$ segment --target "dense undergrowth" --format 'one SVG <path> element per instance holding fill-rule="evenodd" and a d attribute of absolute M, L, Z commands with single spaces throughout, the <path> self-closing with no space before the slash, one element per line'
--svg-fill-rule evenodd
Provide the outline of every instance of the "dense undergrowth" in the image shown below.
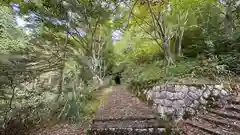
<path fill-rule="evenodd" d="M 104 102 L 108 94 L 112 90 L 109 86 L 109 84 L 105 84 L 105 86 L 100 87 L 102 88 L 89 87 L 83 91 L 79 92 L 75 92 L 73 91 L 65 93 L 63 98 L 57 102 L 55 97 L 58 95 L 55 93 L 40 93 L 39 97 L 33 96 L 30 102 L 23 104 L 22 102 L 20 106 L 15 106 L 20 103 L 16 103 L 22 101 L 18 94 L 15 98 L 20 98 L 14 103 L 12 103 L 12 107 L 13 105 L 15 109 L 2 116 L 5 116 L 5 118 L 0 118 L 3 126 L 1 133 L 9 135 L 14 135 L 19 134 L 23 135 L 38 129 L 49 127 L 53 126 L 60 123 L 67 124 L 73 124 L 77 127 L 85 128 L 89 128 L 91 121 L 94 117 L 96 112 L 99 108 Z M 52 98 L 48 99 L 51 94 Z"/>

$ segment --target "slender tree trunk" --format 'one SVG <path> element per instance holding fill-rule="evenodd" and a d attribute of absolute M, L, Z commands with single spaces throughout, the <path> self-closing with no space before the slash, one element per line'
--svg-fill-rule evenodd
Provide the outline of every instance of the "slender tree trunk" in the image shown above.
<path fill-rule="evenodd" d="M 175 57 L 178 57 L 179 56 L 179 52 L 181 47 L 179 47 L 179 36 L 176 36 L 174 44 Z"/>
<path fill-rule="evenodd" d="M 11 80 L 11 89 L 12 89 L 12 95 L 9 102 L 9 107 L 8 110 L 5 112 L 5 114 L 4 114 L 5 116 L 4 116 L 4 122 L 7 122 L 8 121 L 8 113 L 11 112 L 12 109 L 13 107 L 12 106 L 13 105 L 13 101 L 15 97 L 16 86 L 14 86 L 14 84 L 13 84 L 13 80 Z M 11 78 L 12 79 L 12 78 Z"/>
<path fill-rule="evenodd" d="M 233 28 L 233 18 L 232 11 L 233 7 L 232 4 L 233 6 L 233 1 L 231 0 L 227 0 L 226 3 L 225 11 L 226 13 L 224 22 L 226 34 L 230 36 L 232 36 Z"/>
<path fill-rule="evenodd" d="M 181 57 L 182 55 L 182 40 L 184 32 L 184 30 L 179 30 L 179 35 L 177 36 L 176 37 L 174 45 L 175 51 L 175 57 Z"/>
<path fill-rule="evenodd" d="M 182 41 L 184 32 L 184 28 L 183 31 L 182 29 L 179 37 L 178 51 L 178 55 L 179 57 L 183 56 L 182 51 Z"/>
<path fill-rule="evenodd" d="M 14 86 L 11 87 L 12 91 L 12 95 L 11 98 L 9 102 L 9 110 L 12 110 L 12 106 L 15 95 L 15 91 L 16 87 Z"/>
<path fill-rule="evenodd" d="M 167 65 L 173 64 L 174 62 L 173 56 L 171 52 L 170 43 L 171 42 L 166 40 L 163 42 L 163 46 L 165 57 L 167 61 Z"/>
<path fill-rule="evenodd" d="M 62 68 L 61 66 L 60 72 L 58 73 L 60 73 L 60 77 L 58 78 L 60 78 L 58 86 L 58 95 L 56 99 L 56 101 L 58 101 L 62 94 L 64 82 L 64 71 L 65 63 Z"/>

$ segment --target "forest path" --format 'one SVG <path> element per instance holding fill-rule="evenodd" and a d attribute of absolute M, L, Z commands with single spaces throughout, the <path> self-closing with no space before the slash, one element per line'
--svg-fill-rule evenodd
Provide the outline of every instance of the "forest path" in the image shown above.
<path fill-rule="evenodd" d="M 116 134 L 122 135 L 129 134 L 140 134 L 135 132 L 137 130 L 144 134 L 149 134 L 149 129 L 154 134 L 158 133 L 162 133 L 165 129 L 165 127 L 164 123 L 159 123 L 155 115 L 155 114 L 154 110 L 145 103 L 141 101 L 134 95 L 127 90 L 124 86 L 118 85 L 114 87 L 113 86 L 113 90 L 106 103 L 97 111 L 95 119 L 93 119 L 92 124 L 92 128 L 88 131 L 89 135 L 94 134 L 113 134 L 118 135 Z M 111 130 L 112 128 L 112 131 L 108 131 Z M 132 130 L 135 129 L 135 131 Z"/>
<path fill-rule="evenodd" d="M 154 111 L 143 102 L 141 101 L 126 89 L 124 86 L 119 85 L 114 87 L 113 86 L 113 90 L 108 100 L 99 110 L 96 114 L 95 120 L 96 119 L 102 119 L 100 120 L 107 119 L 118 119 L 123 118 L 121 119 L 132 117 L 140 117 L 155 118 Z"/>

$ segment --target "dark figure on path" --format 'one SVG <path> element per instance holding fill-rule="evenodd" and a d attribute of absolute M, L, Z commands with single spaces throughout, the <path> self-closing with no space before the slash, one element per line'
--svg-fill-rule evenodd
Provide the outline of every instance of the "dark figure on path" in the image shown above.
<path fill-rule="evenodd" d="M 121 84 L 121 77 L 119 73 L 117 75 L 116 73 L 114 80 L 116 84 Z"/>

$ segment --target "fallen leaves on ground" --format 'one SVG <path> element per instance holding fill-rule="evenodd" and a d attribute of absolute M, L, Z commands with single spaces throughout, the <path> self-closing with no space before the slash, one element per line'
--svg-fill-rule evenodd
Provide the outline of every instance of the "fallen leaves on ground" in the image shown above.
<path fill-rule="evenodd" d="M 36 130 L 38 131 L 33 131 L 33 132 L 29 134 L 32 135 L 83 135 L 83 129 L 79 128 L 75 128 L 75 127 L 68 124 L 59 124 L 61 125 L 56 125 L 50 128 L 49 127 L 40 129 Z"/>

